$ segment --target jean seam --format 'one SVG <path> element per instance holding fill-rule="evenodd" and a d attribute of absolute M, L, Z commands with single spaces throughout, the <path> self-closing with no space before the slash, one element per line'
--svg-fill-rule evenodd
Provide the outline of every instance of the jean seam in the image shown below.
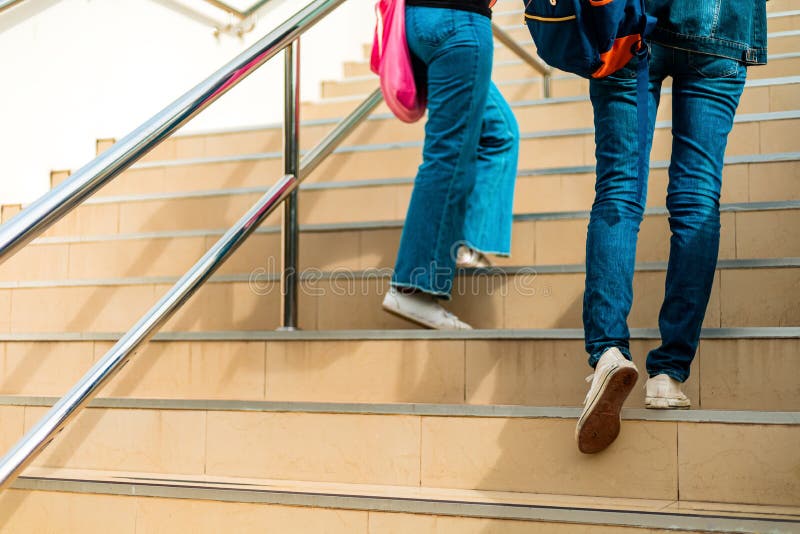
<path fill-rule="evenodd" d="M 433 263 L 435 266 L 441 249 L 446 217 L 450 214 L 451 210 L 450 203 L 453 193 L 453 189 L 455 185 L 455 177 L 463 168 L 459 161 L 454 170 L 448 185 L 447 193 L 444 200 L 445 206 L 438 222 L 436 245 L 432 252 L 433 256 Z M 474 83 L 468 113 L 470 117 L 475 111 L 475 92 L 478 85 Z M 479 58 L 479 53 L 473 53 L 474 58 L 472 68 L 473 74 L 472 79 L 476 79 Z M 474 40 L 478 43 L 478 37 L 475 31 L 474 25 L 470 20 L 469 27 L 473 33 Z M 462 141 L 460 145 L 463 151 L 463 144 L 469 128 L 465 128 L 462 134 Z"/>

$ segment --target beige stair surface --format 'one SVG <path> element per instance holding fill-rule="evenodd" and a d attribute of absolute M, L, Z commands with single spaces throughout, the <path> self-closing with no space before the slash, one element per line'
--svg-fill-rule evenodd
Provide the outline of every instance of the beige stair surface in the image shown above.
<path fill-rule="evenodd" d="M 800 482 L 795 475 L 800 452 L 795 445 L 800 436 L 798 412 L 777 412 L 698 410 L 657 412 L 640 409 L 624 410 L 625 427 L 613 445 L 602 455 L 582 455 L 574 445 L 574 431 L 578 408 L 481 405 L 359 404 L 249 401 L 98 399 L 41 454 L 33 466 L 101 470 L 124 470 L 195 476 L 210 475 L 342 483 L 394 485 L 626 498 L 665 499 L 796 507 L 800 493 Z M 3 420 L 19 424 L 2 437 L 5 442 L 12 442 L 37 421 L 54 399 L 20 398 L 4 401 Z"/>
<path fill-rule="evenodd" d="M 281 401 L 474 404 L 479 405 L 580 406 L 585 394 L 586 358 L 580 330 L 492 330 L 461 334 L 418 331 L 369 331 L 311 332 L 280 337 L 273 332 L 241 332 L 161 333 L 99 395 L 104 398 L 211 399 Z M 800 388 L 794 378 L 800 352 L 799 328 L 706 329 L 685 390 L 697 409 L 781 411 L 800 412 Z M 0 378 L 0 396 L 56 396 L 69 389 L 93 363 L 109 351 L 119 334 L 71 334 L 6 335 L 0 345 L 3 366 Z M 643 371 L 646 352 L 659 344 L 656 330 L 633 329 L 632 351 L 637 364 Z M 626 403 L 630 408 L 643 406 L 645 372 Z"/>
<path fill-rule="evenodd" d="M 770 0 L 768 7 L 770 65 L 751 69 L 726 154 L 723 176 L 720 260 L 697 355 L 684 389 L 693 403 L 690 411 L 643 410 L 646 353 L 660 344 L 657 325 L 669 248 L 669 223 L 665 200 L 670 143 L 671 88 L 666 82 L 654 142 L 645 218 L 640 233 L 631 317 L 631 350 L 641 375 L 624 408 L 622 433 L 606 452 L 582 456 L 574 443 L 574 427 L 588 386 L 581 317 L 586 229 L 594 193 L 594 133 L 587 81 L 556 71 L 551 98 L 542 98 L 542 77 L 498 45 L 493 76 L 518 118 L 522 140 L 515 198 L 512 257 L 496 259 L 494 269 L 460 271 L 449 308 L 477 328 L 467 332 L 425 331 L 380 310 L 390 276 L 422 148 L 423 123 L 400 124 L 382 104 L 300 188 L 300 331 L 280 332 L 281 217 L 275 213 L 104 389 L 0 498 L 0 533 L 85 533 L 236 532 L 394 534 L 467 534 L 733 532 L 800 533 L 800 160 L 800 0 Z M 264 126 L 196 132 L 169 139 L 0 267 L 0 446 L 7 451 L 283 173 L 281 125 Z M 364 60 L 343 64 L 343 79 L 322 83 L 323 99 L 302 104 L 301 149 L 307 152 L 378 85 Z M 531 53 L 536 51 L 521 20 L 523 1 L 499 0 L 493 19 Z M 0 210 L 1 222 L 9 221 L 23 206 L 7 205 Z M 68 178 L 69 171 L 53 171 L 53 186 Z M 98 154 L 115 141 L 98 139 Z"/>
<path fill-rule="evenodd" d="M 71 281 L 12 282 L 0 285 L 0 304 L 5 312 L 0 332 L 32 333 L 41 332 L 121 331 L 126 329 L 177 281 L 177 277 L 144 277 L 140 278 Z M 477 328 L 581 328 L 581 307 L 584 278 L 584 265 L 533 266 L 501 268 L 486 272 L 469 272 L 455 278 L 451 309 Z M 704 325 L 708 327 L 767 327 L 800 326 L 800 258 L 782 258 L 771 260 L 724 260 L 719 263 Z M 302 273 L 299 292 L 300 327 L 313 330 L 416 328 L 412 324 L 380 311 L 380 303 L 387 289 L 390 273 L 385 269 L 369 269 L 364 271 L 339 270 L 329 271 L 313 270 Z M 196 296 L 163 327 L 167 331 L 230 330 L 265 330 L 279 327 L 280 280 L 267 264 L 248 274 L 217 276 L 199 290 Z M 666 262 L 639 265 L 634 278 L 635 297 L 629 321 L 632 327 L 656 327 L 663 291 Z M 41 314 L 48 302 L 59 302 L 59 314 Z"/>
<path fill-rule="evenodd" d="M 512 106 L 519 107 L 518 103 L 535 101 L 546 102 L 552 101 L 556 103 L 565 100 L 588 100 L 588 85 L 573 95 L 551 95 L 553 99 L 542 99 L 540 81 L 533 78 L 531 81 L 505 84 L 500 86 Z M 358 103 L 364 100 L 366 95 L 354 95 L 346 97 L 329 98 L 316 102 L 309 102 L 304 104 L 301 114 L 303 120 L 322 120 L 348 113 Z M 746 87 L 756 87 L 762 84 L 768 84 L 771 80 L 790 79 L 796 77 L 797 72 L 786 76 L 776 77 L 764 77 L 760 79 L 748 79 Z M 663 96 L 662 101 L 667 105 L 671 100 L 670 94 L 671 88 L 667 86 L 663 90 Z M 745 107 L 751 98 L 748 94 L 753 91 L 746 91 L 743 97 Z M 378 107 L 378 112 L 388 113 L 388 109 L 384 104 Z M 532 92 L 525 87 L 531 87 L 536 90 Z M 558 81 L 567 81 L 567 79 L 559 79 Z M 587 114 L 587 118 L 591 119 L 591 115 Z M 796 92 L 793 93 L 796 99 Z"/>
<path fill-rule="evenodd" d="M 254 127 L 246 131 L 213 131 L 173 137 L 149 153 L 144 160 L 149 162 L 280 151 L 282 146 L 282 132 L 280 124 L 260 128 Z M 511 102 L 518 121 L 526 126 L 526 132 L 544 131 L 571 128 L 592 128 L 591 106 L 587 96 L 578 96 L 558 99 L 536 99 Z M 759 80 L 749 80 L 738 109 L 740 115 L 794 110 L 798 109 L 798 87 L 800 75 Z M 372 143 L 416 140 L 422 138 L 423 123 L 405 124 L 394 119 L 387 109 L 380 109 L 344 141 L 345 146 L 355 145 L 366 142 Z M 301 145 L 304 150 L 313 147 L 338 121 L 341 117 L 326 117 L 308 118 L 303 117 Z M 671 90 L 666 90 L 660 104 L 658 120 L 664 121 L 669 119 L 671 110 Z M 347 113 L 353 104 L 346 101 L 339 103 L 342 113 Z M 99 152 L 107 148 L 109 139 L 98 144 Z M 303 111 L 315 109 L 310 103 Z M 558 117 L 557 123 L 552 122 L 554 115 Z"/>
<path fill-rule="evenodd" d="M 265 185 L 167 193 L 133 194 L 94 199 L 81 206 L 49 230 L 36 244 L 55 243 L 57 238 L 93 238 L 123 234 L 207 230 L 227 228 L 270 187 Z M 414 180 L 408 175 L 382 178 L 367 178 L 328 183 L 310 183 L 300 189 L 299 219 L 302 224 L 331 224 L 351 222 L 394 221 L 404 220 Z M 800 169 L 800 152 L 730 156 L 723 170 L 722 203 L 731 205 L 749 203 L 756 207 L 760 203 L 800 201 L 800 189 L 796 178 Z M 594 170 L 591 165 L 521 170 L 517 180 L 513 210 L 519 215 L 588 211 L 593 200 Z M 658 209 L 665 206 L 667 175 L 667 162 L 653 162 L 648 189 L 648 206 Z M 355 213 L 339 209 L 342 202 L 360 202 L 364 206 Z M 277 213 L 266 220 L 267 227 L 279 224 Z"/>
<path fill-rule="evenodd" d="M 276 151 L 241 155 L 153 162 L 138 164 L 102 190 L 99 197 L 125 195 L 259 186 L 270 183 L 282 175 L 281 154 Z M 307 183 L 340 183 L 356 180 L 395 178 L 399 176 L 413 176 L 420 162 L 422 139 L 401 142 L 352 145 L 339 148 L 308 177 Z M 521 169 L 558 169 L 568 163 L 581 166 L 592 165 L 594 161 L 594 132 L 592 128 L 556 129 L 538 132 L 523 132 L 521 136 L 519 165 Z M 795 151 L 796 143 L 792 135 L 800 126 L 800 110 L 738 115 L 730 137 L 727 154 L 729 158 L 790 152 Z M 668 160 L 671 149 L 670 122 L 664 121 L 657 124 L 651 156 L 652 161 Z M 380 168 L 371 163 L 377 158 L 384 164 Z"/>
<path fill-rule="evenodd" d="M 537 73 L 527 64 L 519 60 L 496 61 L 493 70 L 493 78 L 501 92 L 508 100 L 538 97 L 542 95 L 541 75 Z M 378 87 L 378 79 L 373 73 L 340 81 L 323 82 L 322 96 L 326 98 L 338 98 L 356 95 L 365 95 Z M 768 64 L 750 69 L 748 77 L 752 79 L 760 79 L 795 75 L 800 69 L 800 55 L 796 52 L 771 54 Z M 555 72 L 551 81 L 551 97 L 568 97 L 586 93 L 589 85 L 587 80 L 572 75 Z M 669 87 L 672 83 L 668 79 L 664 81 L 664 86 Z"/>
<path fill-rule="evenodd" d="M 0 509 L 16 509 L 7 528 L 12 532 L 24 532 L 26 528 L 42 525 L 42 510 L 51 529 L 67 528 L 74 532 L 159 532 L 190 531 L 200 533 L 260 531 L 267 524 L 284 533 L 305 531 L 348 534 L 395 534 L 411 532 L 426 534 L 513 534 L 590 532 L 595 533 L 637 532 L 660 533 L 679 531 L 789 532 L 797 522 L 800 512 L 796 507 L 731 505 L 663 499 L 625 499 L 417 487 L 327 483 L 210 476 L 188 476 L 147 473 L 35 468 L 19 482 L 20 488 L 0 497 Z M 57 512 L 67 509 L 74 511 L 64 516 Z"/>
<path fill-rule="evenodd" d="M 195 237 L 226 228 L 267 189 L 267 185 L 258 187 L 143 195 L 131 195 L 91 200 L 53 228 L 47 237 L 38 239 L 33 246 L 54 246 L 76 241 L 88 242 L 107 241 L 117 236 L 121 239 L 164 237 L 179 235 Z M 368 223 L 398 221 L 404 218 L 413 180 L 409 177 L 344 182 L 336 184 L 309 184 L 301 188 L 300 223 L 324 230 L 323 225 L 357 223 L 366 228 Z M 775 211 L 774 216 L 784 212 L 777 207 L 791 208 L 793 201 L 800 200 L 800 153 L 730 157 L 723 171 L 722 204 L 729 221 L 732 211 Z M 591 166 L 521 170 L 517 181 L 514 210 L 518 219 L 537 216 L 575 218 L 575 213 L 588 210 L 593 200 L 594 173 Z M 653 213 L 663 209 L 667 181 L 666 162 L 655 162 L 652 167 L 647 201 Z M 345 202 L 358 202 L 362 207 L 355 212 L 338 209 Z M 276 215 L 267 220 L 265 231 L 279 222 Z M 11 259 L 11 265 L 23 265 L 23 260 Z M 9 277 L 0 270 L 0 278 Z M 10 270 L 28 272 L 24 268 Z M 72 261 L 82 260 L 71 255 Z"/>
<path fill-rule="evenodd" d="M 207 224 L 212 228 L 193 227 L 183 230 L 86 236 L 44 238 L 26 248 L 5 263 L 0 273 L 0 283 L 52 280 L 72 280 L 172 276 L 180 275 L 219 237 L 229 220 L 210 216 L 196 223 Z M 401 213 L 395 212 L 393 220 L 332 222 L 309 220 L 302 215 L 324 215 L 313 210 L 301 211 L 301 270 L 318 269 L 324 271 L 339 268 L 358 270 L 388 268 L 393 266 L 402 230 Z M 800 257 L 800 201 L 722 204 L 720 260 L 737 260 Z M 588 211 L 551 213 L 518 213 L 514 218 L 511 257 L 492 257 L 495 266 L 546 266 L 582 263 L 585 259 L 585 242 Z M 280 254 L 280 227 L 270 225 L 262 228 L 238 250 L 220 272 L 226 274 L 247 274 L 266 267 L 276 273 Z M 639 262 L 662 262 L 667 260 L 669 249 L 669 227 L 666 210 L 662 208 L 650 208 L 646 213 L 640 232 L 638 258 Z M 214 197 L 221 207 L 213 212 L 223 216 L 223 203 L 238 205 L 230 196 Z M 254 202 L 253 195 L 241 195 L 242 205 Z M 136 261 L 147 256 L 148 262 Z"/>

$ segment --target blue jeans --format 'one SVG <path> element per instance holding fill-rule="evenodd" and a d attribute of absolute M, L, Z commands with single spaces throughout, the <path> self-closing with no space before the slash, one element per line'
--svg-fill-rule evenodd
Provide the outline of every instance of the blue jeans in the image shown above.
<path fill-rule="evenodd" d="M 406 8 L 406 31 L 410 51 L 421 64 L 427 80 L 428 110 L 422 163 L 418 170 L 403 232 L 392 282 L 394 286 L 416 289 L 445 298 L 451 294 L 455 268 L 455 252 L 462 243 L 482 252 L 506 255 L 510 252 L 513 194 L 517 168 L 519 136 L 517 124 L 509 106 L 491 80 L 493 40 L 490 19 L 480 14 L 452 9 L 414 6 Z"/>
<path fill-rule="evenodd" d="M 724 152 L 746 76 L 746 67 L 733 60 L 654 45 L 650 61 L 649 104 L 650 136 L 647 149 L 649 153 L 662 82 L 668 75 L 673 77 L 672 154 L 669 169 L 667 200 L 671 238 L 664 299 L 659 317 L 662 345 L 648 354 L 647 369 L 650 377 L 664 373 L 683 383 L 688 377 L 691 362 L 695 354 L 716 268 L 720 231 L 719 203 Z M 597 173 L 596 192 L 588 229 L 583 317 L 589 363 L 593 368 L 606 348 L 617 347 L 630 359 L 627 318 L 631 308 L 637 237 L 645 206 L 637 199 L 637 155 L 638 151 L 635 65 L 630 65 L 611 77 L 591 81 L 590 92 L 595 116 Z"/>

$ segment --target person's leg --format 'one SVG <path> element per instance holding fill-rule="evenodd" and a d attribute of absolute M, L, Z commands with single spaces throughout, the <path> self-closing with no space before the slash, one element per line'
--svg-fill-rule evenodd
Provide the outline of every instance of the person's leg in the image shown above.
<path fill-rule="evenodd" d="M 638 161 L 640 147 L 638 122 L 636 62 L 616 74 L 590 83 L 590 94 L 595 116 L 597 175 L 595 201 L 592 208 L 588 230 L 586 256 L 586 282 L 583 313 L 586 349 L 589 354 L 589 363 L 595 370 L 575 432 L 579 450 L 584 453 L 595 453 L 603 450 L 615 440 L 620 431 L 620 412 L 623 404 L 637 380 L 638 372 L 631 360 L 627 319 L 633 300 L 632 282 L 634 273 L 637 235 L 644 211 L 646 189 L 640 192 Z M 648 111 L 649 126 L 646 147 L 648 158 L 660 91 L 668 56 L 660 50 L 654 50 L 651 60 Z"/>
<path fill-rule="evenodd" d="M 411 51 L 427 65 L 428 112 L 422 162 L 417 174 L 404 228 L 392 283 L 395 287 L 419 290 L 429 294 L 447 298 L 451 292 L 455 266 L 452 250 L 454 244 L 463 239 L 464 219 L 470 192 L 475 185 L 478 145 L 489 89 L 492 64 L 492 37 L 490 19 L 470 12 L 438 8 L 407 7 L 407 37 Z"/>
<path fill-rule="evenodd" d="M 467 246 L 484 254 L 508 255 L 510 251 L 512 226 L 514 188 L 516 179 L 519 147 L 519 131 L 516 119 L 510 107 L 496 86 L 492 83 L 489 88 L 478 145 L 477 174 L 474 187 L 469 196 L 464 225 L 464 241 Z"/>
<path fill-rule="evenodd" d="M 679 382 L 686 381 L 698 345 L 701 329 L 715 274 L 719 245 L 720 227 L 719 204 L 724 156 L 727 140 L 745 81 L 746 67 L 733 60 L 677 50 L 673 87 L 673 114 L 672 121 L 673 141 L 667 200 L 671 233 L 670 252 L 664 301 L 659 316 L 662 345 L 648 354 L 647 369 L 650 377 L 663 374 Z"/>
<path fill-rule="evenodd" d="M 614 346 L 630 361 L 628 318 L 633 299 L 633 281 L 638 233 L 646 203 L 639 200 L 637 166 L 639 145 L 635 65 L 629 65 L 616 74 L 603 79 L 591 80 L 590 93 L 595 119 L 596 165 L 596 195 L 591 211 L 587 234 L 586 253 L 586 275 L 583 311 L 586 350 L 589 355 L 589 366 L 595 367 L 602 354 Z M 665 61 L 663 49 L 654 48 L 651 61 L 649 111 L 650 133 L 655 122 Z M 647 143 L 648 155 L 652 139 L 652 132 Z M 646 184 L 641 198 L 646 197 Z"/>

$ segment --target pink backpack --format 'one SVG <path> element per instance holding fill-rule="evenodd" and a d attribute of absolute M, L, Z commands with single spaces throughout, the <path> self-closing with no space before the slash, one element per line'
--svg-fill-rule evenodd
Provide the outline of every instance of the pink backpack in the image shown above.
<path fill-rule="evenodd" d="M 405 0 L 379 0 L 376 6 L 377 21 L 370 63 L 371 69 L 374 73 L 379 75 L 382 93 L 389 108 L 400 120 L 409 123 L 417 121 L 424 115 L 427 101 L 425 88 L 417 89 L 405 32 Z"/>

